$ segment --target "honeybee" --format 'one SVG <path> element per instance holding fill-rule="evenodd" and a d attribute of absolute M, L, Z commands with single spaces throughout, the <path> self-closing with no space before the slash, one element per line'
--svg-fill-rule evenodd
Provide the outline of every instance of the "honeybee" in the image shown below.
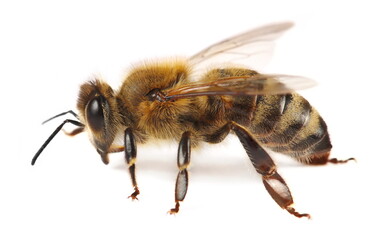
<path fill-rule="evenodd" d="M 186 195 L 188 187 L 188 169 L 190 162 L 191 149 L 197 147 L 201 142 L 220 143 L 231 132 L 238 137 L 257 172 L 262 175 L 263 183 L 267 191 L 280 207 L 296 217 L 311 217 L 306 213 L 299 213 L 293 207 L 293 199 L 288 186 L 278 172 L 273 160 L 265 149 L 285 154 L 305 164 L 317 165 L 329 163 L 344 163 L 353 159 L 341 160 L 328 158 L 332 147 L 325 122 L 308 101 L 293 91 L 313 86 L 314 82 L 304 77 L 275 74 L 263 74 L 244 66 L 235 64 L 254 57 L 258 57 L 261 52 L 254 49 L 268 50 L 276 38 L 291 27 L 293 23 L 285 22 L 260 27 L 217 43 L 189 58 L 149 62 L 134 67 L 129 73 L 118 90 L 114 90 L 105 82 L 98 79 L 81 84 L 77 105 L 79 115 L 72 111 L 61 113 L 46 121 L 71 113 L 77 120 L 65 119 L 48 138 L 34 156 L 32 160 L 33 166 L 41 153 L 66 123 L 70 123 L 78 127 L 66 134 L 73 136 L 87 131 L 91 142 L 99 153 L 104 164 L 109 164 L 108 154 L 118 152 L 124 152 L 134 191 L 128 198 L 136 199 L 140 193 L 135 174 L 135 166 L 137 155 L 137 144 L 142 144 L 155 139 L 179 141 L 177 156 L 178 171 L 175 188 L 175 205 L 168 213 L 173 214 L 178 213 L 180 206 Z M 218 67 L 211 63 L 222 59 L 222 64 Z M 118 144 L 119 140 L 123 139 L 123 144 Z"/>

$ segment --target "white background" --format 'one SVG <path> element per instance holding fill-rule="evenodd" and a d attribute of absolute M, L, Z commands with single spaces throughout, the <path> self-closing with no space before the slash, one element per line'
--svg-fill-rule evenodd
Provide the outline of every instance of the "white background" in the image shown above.
<path fill-rule="evenodd" d="M 163 239 L 221 239 L 225 238 L 250 239 L 322 239 L 351 238 L 384 239 L 384 181 L 382 177 L 385 168 L 383 152 L 384 144 L 384 63 L 385 45 L 383 3 L 379 1 L 251 1 L 237 0 L 212 2 L 154 1 L 119 2 L 115 1 L 67 1 L 60 3 L 49 1 L 4 1 L 0 3 L 1 154 L 0 161 L 0 239 L 144 239 L 149 237 Z M 78 86 L 95 75 L 100 76 L 117 88 L 131 64 L 145 59 L 172 56 L 188 56 L 217 41 L 259 25 L 286 20 L 294 21 L 297 25 L 278 40 L 274 58 L 263 71 L 307 76 L 317 81 L 319 86 L 300 92 L 317 108 L 328 124 L 334 147 L 332 156 L 342 158 L 357 157 L 358 163 L 317 167 L 304 166 L 276 157 L 279 171 L 291 188 L 298 211 L 312 213 L 313 220 L 298 219 L 281 210 L 267 193 L 237 140 L 233 137 L 218 146 L 207 146 L 198 152 L 193 152 L 189 191 L 176 217 L 165 214 L 173 205 L 175 177 L 177 173 L 175 143 L 138 147 L 137 179 L 142 192 L 137 203 L 127 199 L 132 190 L 123 156 L 119 154 L 112 155 L 110 165 L 104 166 L 84 133 L 72 138 L 60 133 L 41 156 L 33 168 L 30 164 L 31 157 L 61 120 L 54 121 L 42 126 L 42 121 L 58 113 L 75 108 Z"/>

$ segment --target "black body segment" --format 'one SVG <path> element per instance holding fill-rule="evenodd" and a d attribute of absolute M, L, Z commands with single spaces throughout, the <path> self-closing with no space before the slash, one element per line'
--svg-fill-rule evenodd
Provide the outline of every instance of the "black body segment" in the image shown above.
<path fill-rule="evenodd" d="M 200 104 L 204 113 L 203 119 L 209 124 L 218 126 L 220 125 L 225 127 L 215 129 L 203 127 L 197 131 L 202 131 L 207 129 L 206 134 L 202 136 L 203 140 L 212 143 L 220 142 L 226 135 L 226 122 L 234 122 L 245 127 L 262 146 L 276 152 L 282 153 L 290 156 L 302 162 L 309 162 L 309 160 L 314 154 L 329 153 L 332 147 L 328 133 L 326 124 L 315 108 L 312 107 L 307 100 L 295 92 L 283 94 L 271 94 L 252 96 L 232 96 L 224 95 L 206 96 L 204 104 Z M 213 69 L 201 78 L 200 82 L 209 82 L 213 79 L 218 79 L 226 77 L 237 77 L 246 76 L 251 77 L 260 75 L 257 71 L 239 68 L 224 68 L 220 69 Z M 266 87 L 271 79 L 265 79 Z M 199 123 L 198 126 L 205 126 L 205 123 Z M 220 121 L 225 119 L 225 123 Z"/>
<path fill-rule="evenodd" d="M 301 96 L 295 93 L 281 95 L 276 95 L 258 96 L 256 102 L 256 106 L 250 126 L 248 127 L 257 140 L 261 145 L 274 151 L 288 155 L 302 162 L 307 162 L 314 154 L 329 153 L 332 147 L 326 125 L 324 121 L 315 108 L 310 105 L 308 101 Z"/>

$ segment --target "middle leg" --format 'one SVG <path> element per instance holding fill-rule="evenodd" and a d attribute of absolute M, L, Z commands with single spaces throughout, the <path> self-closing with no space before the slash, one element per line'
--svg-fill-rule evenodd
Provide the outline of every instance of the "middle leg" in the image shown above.
<path fill-rule="evenodd" d="M 175 214 L 179 212 L 180 203 L 179 202 L 183 201 L 186 195 L 188 187 L 188 173 L 187 168 L 190 162 L 191 148 L 191 143 L 190 139 L 191 133 L 189 132 L 184 132 L 180 141 L 178 149 L 178 153 L 177 162 L 179 170 L 178 176 L 177 177 L 175 189 L 175 207 L 169 210 L 168 213 L 171 214 Z"/>

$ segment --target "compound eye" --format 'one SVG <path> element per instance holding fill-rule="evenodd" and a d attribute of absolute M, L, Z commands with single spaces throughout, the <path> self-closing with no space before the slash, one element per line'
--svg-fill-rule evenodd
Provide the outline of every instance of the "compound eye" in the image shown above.
<path fill-rule="evenodd" d="M 105 124 L 104 114 L 103 109 L 103 104 L 105 103 L 105 99 L 101 96 L 97 96 L 89 102 L 86 108 L 87 121 L 90 127 L 94 130 L 99 131 L 103 129 Z"/>

